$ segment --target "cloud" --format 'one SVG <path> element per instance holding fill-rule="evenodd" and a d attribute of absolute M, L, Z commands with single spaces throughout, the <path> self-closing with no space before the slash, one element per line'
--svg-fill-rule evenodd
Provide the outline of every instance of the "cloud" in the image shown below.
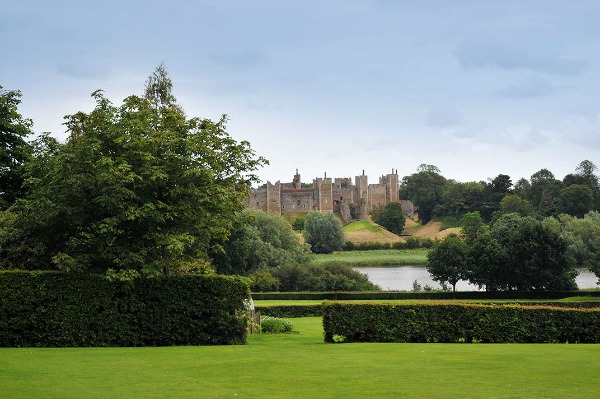
<path fill-rule="evenodd" d="M 454 106 L 450 105 L 434 105 L 429 111 L 426 117 L 426 124 L 431 127 L 438 128 L 450 128 L 455 127 L 463 123 L 463 118 L 461 114 Z"/>
<path fill-rule="evenodd" d="M 528 70 L 545 73 L 564 75 L 578 75 L 586 68 L 586 64 L 582 61 L 568 58 L 556 53 L 554 48 L 548 47 L 548 43 L 538 43 L 525 39 L 510 41 L 510 37 L 503 40 L 484 38 L 464 41 L 455 49 L 454 55 L 463 69 L 488 68 L 495 68 L 507 70 Z"/>
<path fill-rule="evenodd" d="M 103 80 L 113 75 L 110 67 L 98 61 L 88 60 L 73 60 L 63 59 L 57 63 L 56 68 L 58 74 L 81 79 L 101 79 Z"/>
<path fill-rule="evenodd" d="M 554 86 L 546 79 L 536 76 L 518 82 L 498 92 L 499 96 L 510 98 L 532 98 L 548 96 L 555 92 Z"/>

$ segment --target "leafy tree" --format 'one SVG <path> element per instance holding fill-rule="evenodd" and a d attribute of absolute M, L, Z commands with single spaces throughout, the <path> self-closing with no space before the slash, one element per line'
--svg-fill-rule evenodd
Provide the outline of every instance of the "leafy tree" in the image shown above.
<path fill-rule="evenodd" d="M 460 280 L 467 277 L 468 263 L 468 248 L 464 241 L 455 235 L 450 235 L 443 240 L 435 244 L 427 256 L 427 270 L 431 275 L 433 280 L 442 283 L 449 283 L 452 287 L 454 293 L 456 290 L 456 283 Z"/>
<path fill-rule="evenodd" d="M 531 183 L 525 178 L 521 178 L 514 184 L 513 193 L 525 199 L 529 198 L 530 194 L 531 187 Z"/>
<path fill-rule="evenodd" d="M 593 192 L 589 185 L 581 184 L 573 184 L 561 190 L 558 202 L 558 210 L 560 213 L 564 213 L 581 218 L 592 209 L 594 198 Z"/>
<path fill-rule="evenodd" d="M 342 249 L 345 241 L 343 229 L 338 219 L 332 213 L 310 212 L 305 219 L 304 234 L 305 240 L 311 247 L 312 252 L 317 253 L 331 253 Z"/>
<path fill-rule="evenodd" d="M 461 225 L 462 229 L 461 234 L 467 241 L 472 241 L 478 236 L 482 234 L 486 231 L 486 227 L 484 222 L 479 212 L 471 212 L 464 215 L 461 220 Z"/>
<path fill-rule="evenodd" d="M 556 210 L 559 196 L 562 188 L 562 182 L 555 179 L 554 175 L 547 169 L 542 169 L 531 176 L 531 186 L 528 198 L 535 210 L 542 216 L 547 216 L 556 214 Z"/>
<path fill-rule="evenodd" d="M 600 278 L 600 213 L 593 211 L 585 215 L 584 218 L 578 218 L 564 214 L 559 216 L 561 237 L 566 240 L 569 252 L 578 267 L 586 268 L 592 271 Z"/>
<path fill-rule="evenodd" d="M 576 288 L 574 279 L 576 274 L 572 260 L 568 252 L 567 242 L 553 229 L 546 224 L 531 217 L 522 217 L 513 213 L 508 213 L 500 216 L 491 226 L 492 237 L 496 239 L 503 249 L 507 256 L 506 263 L 507 270 L 501 270 L 502 274 L 497 280 L 499 289 L 538 290 L 568 290 Z"/>
<path fill-rule="evenodd" d="M 502 213 L 514 213 L 518 214 L 522 216 L 530 216 L 533 212 L 533 208 L 530 202 L 518 195 L 514 194 L 508 194 L 503 197 L 499 204 L 499 211 Z"/>
<path fill-rule="evenodd" d="M 567 253 L 567 242 L 553 231 L 544 227 L 541 222 L 530 218 L 523 218 L 514 232 L 510 237 L 505 250 L 509 256 L 509 264 L 514 272 L 514 281 L 512 286 L 520 291 L 537 290 L 571 290 L 576 289 L 575 279 L 576 273 Z"/>
<path fill-rule="evenodd" d="M 489 291 L 507 290 L 510 287 L 511 281 L 512 270 L 507 267 L 509 258 L 505 248 L 488 232 L 477 236 L 469 242 L 469 265 L 467 275 L 467 279 L 472 283 Z"/>
<path fill-rule="evenodd" d="M 32 163 L 27 196 L 9 209 L 10 217 L 2 221 L 4 233 L 0 238 L 0 255 L 10 266 L 31 269 L 53 266 L 65 270 L 105 271 L 109 269 L 139 272 L 150 275 L 203 268 L 210 254 L 226 240 L 247 195 L 249 185 L 258 179 L 251 172 L 266 162 L 261 156 L 256 158 L 247 141 L 237 142 L 226 133 L 226 115 L 216 122 L 207 119 L 195 118 L 187 119 L 178 107 L 170 106 L 173 97 L 168 91 L 157 96 L 158 102 L 136 96 L 127 97 L 119 108 L 115 106 L 98 90 L 93 95 L 96 101 L 96 108 L 88 114 L 79 112 L 66 118 L 70 136 L 66 143 L 60 145 L 44 137 L 38 146 L 36 158 Z M 170 82 L 164 81 L 156 84 L 170 90 Z"/>
<path fill-rule="evenodd" d="M 389 231 L 395 234 L 401 234 L 404 228 L 406 221 L 406 217 L 403 211 L 400 203 L 396 202 L 390 202 L 383 207 L 380 212 L 374 212 L 373 217 L 374 222 L 382 226 Z"/>
<path fill-rule="evenodd" d="M 0 85 L 0 211 L 9 207 L 18 198 L 22 197 L 24 193 L 22 187 L 24 178 L 25 164 L 31 155 L 32 147 L 24 138 L 32 134 L 31 129 L 32 124 L 31 120 L 23 118 L 18 111 L 18 106 L 21 102 L 21 93 L 18 91 L 10 91 L 4 90 Z"/>
<path fill-rule="evenodd" d="M 423 165 L 418 166 L 417 173 L 404 177 L 401 185 L 400 192 L 402 197 L 411 200 L 418 208 L 418 214 L 419 218 L 423 224 L 428 223 L 432 217 L 434 208 L 438 205 L 443 203 L 443 197 L 447 183 L 447 181 L 440 173 L 439 169 L 432 165 Z"/>
<path fill-rule="evenodd" d="M 482 194 L 485 188 L 483 184 L 479 182 L 470 182 L 464 183 L 451 180 L 447 180 L 446 188 L 444 191 L 442 204 L 436 206 L 434 211 L 436 216 L 459 216 L 467 212 L 474 211 L 480 209 Z"/>
<path fill-rule="evenodd" d="M 510 177 L 508 175 L 500 174 L 498 176 L 485 185 L 485 189 L 482 195 L 482 201 L 480 209 L 481 216 L 487 221 L 491 220 L 492 216 L 499 208 L 499 203 L 504 196 L 511 193 L 512 182 Z"/>
<path fill-rule="evenodd" d="M 246 209 L 241 213 L 239 226 L 233 231 L 229 240 L 224 246 L 224 250 L 214 255 L 213 263 L 219 273 L 224 274 L 237 274 L 246 275 L 262 269 L 278 267 L 288 264 L 305 263 L 311 260 L 312 255 L 308 246 L 300 244 L 289 223 L 278 215 L 266 213 L 262 211 Z"/>

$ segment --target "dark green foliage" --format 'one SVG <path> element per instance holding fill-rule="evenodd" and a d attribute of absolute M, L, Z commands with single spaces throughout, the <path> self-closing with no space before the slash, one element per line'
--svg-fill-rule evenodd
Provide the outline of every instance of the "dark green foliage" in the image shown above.
<path fill-rule="evenodd" d="M 373 212 L 372 216 L 374 222 L 382 226 L 389 231 L 393 233 L 398 235 L 402 234 L 406 221 L 406 217 L 403 211 L 401 204 L 397 202 L 392 202 L 387 204 L 380 210 Z"/>
<path fill-rule="evenodd" d="M 559 212 L 582 218 L 592 209 L 594 201 L 594 197 L 592 189 L 588 185 L 578 184 L 573 184 L 561 190 L 558 202 L 558 210 Z"/>
<path fill-rule="evenodd" d="M 25 165 L 31 154 L 32 150 L 32 145 L 25 141 L 25 137 L 32 134 L 31 129 L 32 121 L 24 118 L 20 115 L 17 109 L 20 102 L 21 93 L 18 91 L 5 91 L 0 84 L 0 211 L 4 210 L 14 203 L 16 200 L 24 195 L 23 185 L 25 170 Z"/>
<path fill-rule="evenodd" d="M 298 231 L 302 231 L 304 228 L 305 221 L 304 217 L 300 217 L 296 219 L 295 219 L 292 225 L 293 230 Z"/>
<path fill-rule="evenodd" d="M 213 255 L 213 264 L 218 272 L 222 274 L 232 274 L 247 275 L 262 269 L 272 267 L 279 267 L 284 265 L 309 262 L 313 256 L 308 246 L 300 243 L 288 222 L 278 215 L 266 213 L 258 210 L 245 209 L 239 216 L 240 224 L 232 233 L 230 238 L 224 246 L 222 251 Z"/>
<path fill-rule="evenodd" d="M 533 212 L 533 208 L 530 202 L 518 195 L 514 194 L 508 194 L 501 199 L 499 206 L 499 210 L 502 214 L 507 213 L 516 213 L 522 216 L 530 216 Z"/>
<path fill-rule="evenodd" d="M 465 242 L 455 235 L 450 235 L 442 241 L 436 243 L 427 255 L 427 270 L 431 275 L 433 280 L 443 283 L 449 283 L 453 288 L 454 292 L 456 289 L 456 282 L 467 277 L 468 263 L 468 254 L 469 248 Z"/>
<path fill-rule="evenodd" d="M 258 300 L 387 300 L 428 299 L 443 300 L 454 299 L 477 300 L 498 300 L 502 299 L 515 300 L 520 300 L 524 299 L 531 300 L 555 300 L 573 297 L 596 297 L 600 296 L 600 291 L 499 291 L 495 292 L 479 291 L 464 291 L 455 293 L 439 291 L 422 291 L 418 292 L 410 291 L 371 291 L 369 292 L 279 292 L 257 293 L 252 294 L 253 299 Z"/>
<path fill-rule="evenodd" d="M 592 309 L 588 310 L 571 308 L 446 304 L 395 305 L 391 304 L 352 304 L 326 303 L 323 308 L 323 321 L 326 342 L 408 342 L 431 343 L 437 342 L 452 343 L 465 342 L 516 343 L 600 343 L 600 309 Z"/>
<path fill-rule="evenodd" d="M 267 270 L 258 270 L 249 276 L 250 282 L 250 287 L 252 291 L 257 292 L 271 292 L 279 290 L 280 283 L 278 279 L 272 275 L 272 273 Z"/>
<path fill-rule="evenodd" d="M 31 346 L 48 347 L 103 346 L 143 346 L 237 344 L 244 343 L 246 338 L 246 319 L 244 315 L 244 300 L 249 296 L 248 287 L 240 278 L 220 276 L 179 276 L 139 279 L 128 281 L 109 281 L 103 276 L 87 274 L 55 272 L 10 272 L 0 272 L 0 346 L 17 347 Z"/>
<path fill-rule="evenodd" d="M 283 305 L 277 306 L 257 306 L 256 309 L 261 315 L 283 318 L 312 317 L 322 317 L 322 305 L 318 305 L 293 305 L 287 306 Z"/>
<path fill-rule="evenodd" d="M 79 112 L 65 118 L 70 136 L 64 145 L 45 137 L 37 147 L 35 156 L 28 166 L 27 195 L 9 209 L 9 216 L 0 219 L 0 258 L 5 260 L 5 267 L 25 269 L 52 268 L 97 272 L 131 270 L 150 276 L 188 271 L 205 265 L 209 255 L 226 240 L 247 195 L 250 184 L 258 179 L 251 173 L 266 162 L 262 157 L 256 157 L 248 142 L 236 142 L 226 131 L 227 116 L 215 122 L 209 119 L 188 118 L 175 103 L 170 92 L 160 93 L 156 90 L 170 90 L 170 82 L 160 82 L 156 79 L 167 79 L 162 67 L 149 80 L 148 98 L 129 96 L 120 107 L 114 106 L 99 90 L 92 94 L 96 101 L 95 109 L 89 113 Z"/>
<path fill-rule="evenodd" d="M 305 240 L 311 247 L 312 252 L 317 253 L 331 253 L 342 249 L 345 241 L 343 229 L 338 219 L 332 213 L 310 212 L 305 219 L 304 234 Z"/>
<path fill-rule="evenodd" d="M 440 173 L 439 169 L 432 165 L 420 165 L 416 173 L 409 176 L 404 177 L 400 189 L 400 194 L 402 198 L 411 200 L 418 208 L 418 213 L 419 219 L 424 225 L 432 219 L 434 208 L 438 205 L 442 203 L 445 190 L 447 185 L 447 181 Z"/>
<path fill-rule="evenodd" d="M 462 217 L 461 222 L 461 228 L 462 226 L 461 235 L 468 241 L 472 240 L 485 232 L 487 227 L 484 222 L 479 212 L 476 211 L 467 213 Z"/>
<path fill-rule="evenodd" d="M 279 281 L 279 289 L 284 292 L 303 291 L 365 291 L 376 290 L 379 288 L 371 283 L 365 275 L 355 271 L 349 266 L 334 262 L 323 264 L 293 265 L 283 266 L 270 271 Z"/>

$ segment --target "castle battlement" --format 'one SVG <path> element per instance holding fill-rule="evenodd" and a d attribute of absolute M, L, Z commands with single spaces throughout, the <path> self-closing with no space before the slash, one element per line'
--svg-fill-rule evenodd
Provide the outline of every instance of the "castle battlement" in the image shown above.
<path fill-rule="evenodd" d="M 300 175 L 297 170 L 291 183 L 282 183 L 278 180 L 274 185 L 269 182 L 257 188 L 251 188 L 249 198 L 245 204 L 249 207 L 262 210 L 266 212 L 279 214 L 286 213 L 301 213 L 315 211 L 339 213 L 345 222 L 367 219 L 369 213 L 374 209 L 385 206 L 388 202 L 401 202 L 405 212 L 412 218 L 414 212 L 413 205 L 410 201 L 399 201 L 399 182 L 397 170 L 392 169 L 392 173 L 379 177 L 379 184 L 368 184 L 368 178 L 363 171 L 362 175 L 355 176 L 354 185 L 351 178 L 327 178 L 326 173 L 323 178 L 314 178 L 311 184 L 302 184 Z"/>

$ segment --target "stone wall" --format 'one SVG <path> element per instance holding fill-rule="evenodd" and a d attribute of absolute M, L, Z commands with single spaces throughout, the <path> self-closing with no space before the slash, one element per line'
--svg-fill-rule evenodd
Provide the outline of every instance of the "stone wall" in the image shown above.
<path fill-rule="evenodd" d="M 370 211 L 378 207 L 384 206 L 390 202 L 400 202 L 405 213 L 410 217 L 414 218 L 414 207 L 411 201 L 399 201 L 399 182 L 397 170 L 392 169 L 392 173 L 379 177 L 379 184 L 368 184 L 368 177 L 364 174 L 355 177 L 355 184 L 352 184 L 352 178 L 338 178 L 332 179 L 327 177 L 314 179 L 312 185 L 306 185 L 301 183 L 300 175 L 297 170 L 291 183 L 269 183 L 255 189 L 251 189 L 249 198 L 246 202 L 247 206 L 268 212 L 281 214 L 281 213 L 318 211 L 325 212 L 338 212 L 345 222 L 367 219 Z"/>
<path fill-rule="evenodd" d="M 281 198 L 282 212 L 308 212 L 316 210 L 315 192 L 314 188 L 310 188 L 306 189 L 281 189 Z"/>

